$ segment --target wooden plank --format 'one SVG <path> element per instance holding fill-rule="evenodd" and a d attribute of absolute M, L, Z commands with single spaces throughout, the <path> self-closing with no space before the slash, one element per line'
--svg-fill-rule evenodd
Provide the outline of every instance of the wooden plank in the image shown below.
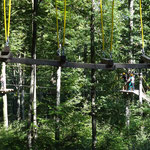
<path fill-rule="evenodd" d="M 120 92 L 129 93 L 133 93 L 137 95 L 139 95 L 139 90 L 120 90 Z"/>
<path fill-rule="evenodd" d="M 142 55 L 141 58 L 140 62 L 143 63 L 150 63 L 150 57 L 146 56 L 147 55 Z"/>
<path fill-rule="evenodd" d="M 106 64 L 99 64 L 83 63 L 71 62 L 67 62 L 62 65 L 61 65 L 60 61 L 52 60 L 37 59 L 23 58 L 13 58 L 6 61 L 9 63 L 19 63 L 29 65 L 35 64 L 38 65 L 47 65 L 57 67 L 59 66 L 73 68 L 81 68 L 94 69 L 98 69 L 111 70 L 124 68 L 126 69 L 130 68 L 135 69 L 150 68 L 150 64 L 145 63 L 141 64 L 126 64 L 114 63 L 114 66 L 109 68 L 108 68 Z"/>
<path fill-rule="evenodd" d="M 139 69 L 146 68 L 150 68 L 150 64 L 145 63 L 141 64 L 124 64 L 116 63 L 114 64 L 116 69 L 122 69 L 120 68 L 129 69 L 131 68 L 132 69 Z"/>

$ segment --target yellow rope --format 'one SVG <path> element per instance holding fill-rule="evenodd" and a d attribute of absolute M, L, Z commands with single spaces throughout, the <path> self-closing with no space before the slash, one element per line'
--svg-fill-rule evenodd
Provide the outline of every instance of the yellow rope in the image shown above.
<path fill-rule="evenodd" d="M 4 18 L 5 30 L 5 41 L 7 41 L 7 28 L 6 15 L 6 1 L 4 0 Z"/>
<path fill-rule="evenodd" d="M 66 0 L 64 0 L 64 26 L 63 39 L 63 48 L 65 45 L 65 35 L 66 23 Z"/>
<path fill-rule="evenodd" d="M 111 37 L 111 41 L 110 52 L 112 52 L 113 39 L 113 33 L 114 21 L 113 22 L 114 18 L 114 0 L 112 2 L 112 26 Z"/>
<path fill-rule="evenodd" d="M 6 12 L 6 0 L 4 0 L 4 17 L 5 31 L 5 41 L 7 41 L 9 37 L 10 33 L 9 30 L 10 32 L 10 24 L 11 10 L 11 0 L 9 0 L 9 10 L 8 23 L 8 28 L 7 25 Z"/>
<path fill-rule="evenodd" d="M 56 1 L 56 19 L 57 31 L 57 38 L 58 50 L 59 48 L 59 35 L 58 22 L 58 13 L 57 4 L 57 0 Z"/>
<path fill-rule="evenodd" d="M 142 47 L 144 50 L 144 39 L 143 28 L 142 15 L 142 4 L 141 0 L 140 1 L 140 14 L 141 26 L 142 38 Z"/>
<path fill-rule="evenodd" d="M 104 34 L 103 23 L 103 19 L 102 6 L 102 0 L 100 0 L 100 4 L 101 16 L 101 22 L 102 34 L 102 38 L 103 50 L 103 52 L 105 48 L 104 39 Z"/>

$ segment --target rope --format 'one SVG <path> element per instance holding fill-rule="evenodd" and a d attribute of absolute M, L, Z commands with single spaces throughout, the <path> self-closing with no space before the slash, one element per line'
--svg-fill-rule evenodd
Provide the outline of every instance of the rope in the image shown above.
<path fill-rule="evenodd" d="M 64 0 L 64 25 L 63 38 L 63 48 L 65 45 L 65 37 L 66 25 L 66 0 Z"/>
<path fill-rule="evenodd" d="M 112 49 L 113 41 L 113 33 L 114 21 L 113 22 L 114 18 L 114 0 L 112 2 L 112 27 L 111 36 L 111 40 L 110 53 L 112 53 Z"/>
<path fill-rule="evenodd" d="M 140 15 L 141 25 L 142 39 L 142 53 L 144 53 L 144 39 L 143 28 L 142 15 L 142 1 L 140 0 Z"/>
<path fill-rule="evenodd" d="M 101 22 L 102 34 L 102 38 L 103 50 L 104 52 L 105 47 L 104 38 L 104 34 L 103 23 L 103 19 L 102 6 L 102 0 L 100 0 L 100 4 L 101 16 Z"/>
<path fill-rule="evenodd" d="M 8 28 L 7 25 L 6 12 L 6 0 L 4 0 L 4 17 L 5 31 L 5 40 L 7 44 L 9 43 L 9 39 L 10 31 L 9 33 L 10 29 L 10 23 L 11 9 L 11 0 L 9 0 L 9 9 L 8 22 Z"/>
<path fill-rule="evenodd" d="M 58 50 L 59 48 L 59 34 L 58 21 L 58 11 L 57 4 L 57 0 L 55 1 L 56 5 L 56 19 L 57 31 L 57 38 Z"/>

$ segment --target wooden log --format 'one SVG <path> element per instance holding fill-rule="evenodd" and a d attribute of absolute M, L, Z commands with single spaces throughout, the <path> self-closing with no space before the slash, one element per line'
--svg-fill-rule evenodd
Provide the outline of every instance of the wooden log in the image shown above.
<path fill-rule="evenodd" d="M 150 63 L 150 57 L 147 56 L 143 54 L 141 57 L 140 62 L 143 63 Z"/>
<path fill-rule="evenodd" d="M 130 68 L 135 69 L 150 68 L 150 63 L 148 64 L 149 63 L 135 64 L 128 64 L 114 63 L 113 67 L 109 67 L 105 64 L 100 64 L 84 63 L 70 62 L 66 62 L 62 65 L 60 65 L 60 61 L 52 60 L 37 59 L 23 58 L 14 58 L 7 60 L 7 63 L 19 63 L 29 65 L 35 64 L 38 65 L 45 65 L 57 67 L 62 66 L 62 67 L 77 68 L 95 69 L 109 70 L 125 68 L 126 69 Z"/>

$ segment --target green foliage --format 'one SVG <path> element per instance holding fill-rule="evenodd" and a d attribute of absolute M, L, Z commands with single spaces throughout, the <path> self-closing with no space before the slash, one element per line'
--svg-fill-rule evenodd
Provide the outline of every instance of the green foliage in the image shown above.
<path fill-rule="evenodd" d="M 57 68 L 51 67 L 43 67 L 37 66 L 37 103 L 38 137 L 32 149 L 45 150 L 53 150 L 57 147 L 61 150 L 90 150 L 92 141 L 91 112 L 91 74 L 90 70 L 62 68 L 61 89 L 61 102 L 60 106 L 56 108 L 56 86 L 57 78 L 56 74 Z M 126 127 L 126 112 L 127 100 L 131 99 L 131 95 L 124 95 L 119 92 L 124 84 L 120 74 L 127 70 L 104 71 L 98 70 L 96 73 L 96 106 L 95 110 L 97 122 L 97 149 L 102 150 L 126 150 L 130 149 L 143 150 L 150 150 L 150 113 L 149 106 L 145 103 L 139 108 L 138 96 L 132 97 L 133 100 L 130 105 L 130 126 Z M 24 76 L 25 122 L 16 122 L 17 106 L 17 99 L 19 94 L 17 90 L 19 82 L 19 71 L 17 65 L 12 66 L 8 64 L 7 71 L 7 88 L 14 88 L 14 93 L 8 94 L 8 104 L 9 120 L 10 126 L 8 130 L 4 129 L 1 123 L 0 132 L 0 150 L 23 150 L 27 149 L 27 132 L 28 134 L 27 123 L 29 102 L 30 72 L 31 67 L 22 65 Z M 66 36 L 65 53 L 67 57 L 67 61 L 78 62 L 90 62 L 90 51 L 91 43 L 90 35 L 91 1 L 85 0 L 67 0 L 67 13 Z M 133 57 L 137 63 L 141 52 L 141 38 L 139 10 L 139 0 L 134 1 L 134 24 L 132 36 L 133 38 L 133 45 L 130 44 L 129 21 L 130 15 L 128 9 L 128 5 L 127 1 L 115 0 L 114 17 L 113 60 L 121 63 L 128 62 L 131 56 L 128 54 L 133 51 Z M 15 57 L 21 55 L 24 57 L 31 57 L 32 39 L 32 5 L 30 0 L 19 1 L 15 0 L 12 3 L 11 27 L 10 32 L 10 47 Z M 39 4 L 37 17 L 33 18 L 37 21 L 37 41 L 36 48 L 37 58 L 44 59 L 52 59 L 56 60 L 57 56 L 57 45 L 56 22 L 55 1 L 49 0 L 42 0 Z M 95 0 L 94 26 L 95 30 L 94 32 L 95 40 L 94 44 L 95 48 L 95 62 L 100 64 L 100 58 L 103 57 L 102 52 L 102 36 L 100 15 L 99 0 Z M 105 55 L 109 58 L 111 27 L 111 14 L 112 0 L 105 0 L 103 3 L 103 10 L 105 41 Z M 146 54 L 150 55 L 150 22 L 150 1 L 142 0 L 143 20 L 144 27 L 145 49 Z M 58 0 L 59 41 L 62 45 L 63 34 L 64 0 Z M 0 46 L 1 48 L 5 45 L 4 38 L 3 6 L 0 0 L 0 15 Z M 60 119 L 60 140 L 55 142 L 55 118 L 58 115 Z M 147 83 L 143 83 L 145 88 L 149 90 L 150 81 L 149 70 L 143 70 L 143 74 L 146 78 Z M 2 109 L 3 105 L 2 98 L 0 98 L 0 121 L 3 122 L 3 114 Z M 138 77 L 136 77 L 136 87 L 138 87 Z M 137 70 L 132 70 L 137 72 Z"/>

